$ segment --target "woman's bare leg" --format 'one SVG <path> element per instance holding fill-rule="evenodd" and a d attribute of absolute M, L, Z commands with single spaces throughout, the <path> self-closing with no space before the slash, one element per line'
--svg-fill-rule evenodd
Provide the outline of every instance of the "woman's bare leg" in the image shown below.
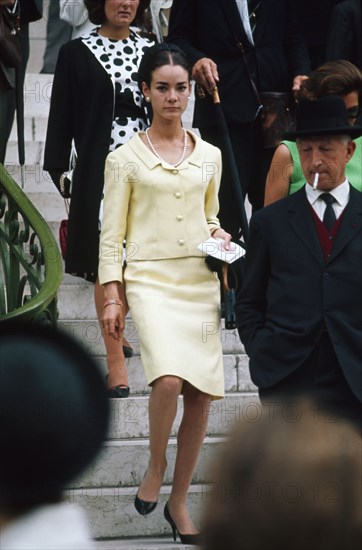
<path fill-rule="evenodd" d="M 185 382 L 183 390 L 184 402 L 184 411 L 177 438 L 178 446 L 172 488 L 168 503 L 169 512 L 175 522 L 180 533 L 185 534 L 195 534 L 198 532 L 189 516 L 186 506 L 187 497 L 193 474 L 206 432 L 210 405 L 210 396 L 196 389 L 196 388 Z"/>
<path fill-rule="evenodd" d="M 166 451 L 172 427 L 177 411 L 177 399 L 181 392 L 183 384 L 183 380 L 174 376 L 164 376 L 157 379 L 153 384 L 149 401 L 150 458 L 148 468 L 145 476 L 140 486 L 138 493 L 139 498 L 148 502 L 156 502 L 159 494 L 167 464 L 166 455 Z"/>

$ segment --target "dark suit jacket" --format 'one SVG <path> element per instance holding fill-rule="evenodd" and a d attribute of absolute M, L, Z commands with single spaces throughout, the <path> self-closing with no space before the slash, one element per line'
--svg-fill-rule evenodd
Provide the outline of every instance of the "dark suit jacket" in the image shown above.
<path fill-rule="evenodd" d="M 362 25 L 361 18 L 361 0 L 346 0 L 335 7 L 332 13 L 328 35 L 327 50 L 327 60 L 345 59 L 351 62 L 357 66 L 362 70 L 362 42 L 361 29 Z"/>
<path fill-rule="evenodd" d="M 33 22 L 38 20 L 42 18 L 43 6 L 43 0 L 20 0 L 21 18 L 22 22 L 27 23 Z"/>
<path fill-rule="evenodd" d="M 252 379 L 258 387 L 267 388 L 274 385 L 304 363 L 317 344 L 324 328 L 326 327 L 343 373 L 352 390 L 358 398 L 362 401 L 362 193 L 351 187 L 349 203 L 345 209 L 330 258 L 325 262 L 308 201 L 304 189 L 255 213 L 251 220 L 250 235 L 246 257 L 245 280 L 237 300 L 236 313 L 240 337 L 250 358 L 250 370 Z"/>
<path fill-rule="evenodd" d="M 235 0 L 174 0 L 171 9 L 168 40 L 180 46 L 188 56 L 192 64 L 203 57 L 209 57 L 217 63 L 220 79 L 219 90 L 227 121 L 231 124 L 250 122 L 254 119 L 258 103 L 249 80 L 237 41 L 243 44 L 246 58 L 258 87 L 259 91 L 269 91 L 290 92 L 293 76 L 310 73 L 310 68 L 308 54 L 298 29 L 295 0 L 262 0 L 258 13 L 258 22 L 254 37 L 255 47 L 248 41 Z M 196 99 L 194 126 L 199 127 L 214 126 L 214 112 L 211 97 L 204 100 Z"/>
<path fill-rule="evenodd" d="M 0 90 L 7 89 L 15 88 L 15 69 L 7 67 L 0 61 Z"/>

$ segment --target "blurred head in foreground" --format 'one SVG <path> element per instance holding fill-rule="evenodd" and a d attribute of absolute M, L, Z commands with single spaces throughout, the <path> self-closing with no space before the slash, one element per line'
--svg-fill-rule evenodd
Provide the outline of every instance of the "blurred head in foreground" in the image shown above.
<path fill-rule="evenodd" d="M 316 416 L 311 404 L 302 403 L 297 407 L 301 414 L 291 422 L 282 410 L 270 416 L 265 411 L 258 421 L 241 423 L 231 434 L 226 445 L 214 466 L 211 478 L 213 482 L 203 497 L 206 502 L 203 528 L 205 540 L 204 550 L 320 550 L 358 550 L 362 541 L 361 440 L 359 433 L 342 421 L 334 421 L 326 416 Z"/>
<path fill-rule="evenodd" d="M 88 465 L 97 454 L 105 437 L 108 423 L 108 402 L 103 378 L 94 360 L 80 345 L 68 336 L 43 326 L 14 324 L 2 325 L 0 329 L 0 421 L 1 425 L 0 440 L 1 445 L 0 462 L 0 507 L 2 519 L 16 517 L 38 506 L 59 501 L 65 485 Z"/>

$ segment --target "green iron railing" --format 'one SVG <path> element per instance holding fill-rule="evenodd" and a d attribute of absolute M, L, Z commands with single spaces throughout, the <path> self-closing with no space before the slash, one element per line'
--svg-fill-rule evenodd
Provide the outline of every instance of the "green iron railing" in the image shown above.
<path fill-rule="evenodd" d="M 51 230 L 43 218 L 25 194 L 0 163 L 0 326 L 3 321 L 44 322 L 56 324 L 58 316 L 57 303 L 57 292 L 62 280 L 63 272 L 62 261 L 57 243 Z"/>

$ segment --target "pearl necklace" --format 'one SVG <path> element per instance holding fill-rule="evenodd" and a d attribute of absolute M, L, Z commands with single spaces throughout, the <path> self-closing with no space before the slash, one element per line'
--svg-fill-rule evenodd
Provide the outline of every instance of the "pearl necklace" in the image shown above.
<path fill-rule="evenodd" d="M 171 163 L 163 159 L 156 150 L 153 144 L 150 139 L 149 134 L 148 135 L 149 128 L 147 128 L 145 132 L 146 137 L 149 145 L 152 151 L 158 159 L 165 163 L 166 163 L 176 168 L 178 166 L 182 163 L 185 157 L 187 148 L 187 133 L 185 129 L 183 127 L 184 137 L 183 150 L 182 155 L 179 160 L 174 164 Z"/>

